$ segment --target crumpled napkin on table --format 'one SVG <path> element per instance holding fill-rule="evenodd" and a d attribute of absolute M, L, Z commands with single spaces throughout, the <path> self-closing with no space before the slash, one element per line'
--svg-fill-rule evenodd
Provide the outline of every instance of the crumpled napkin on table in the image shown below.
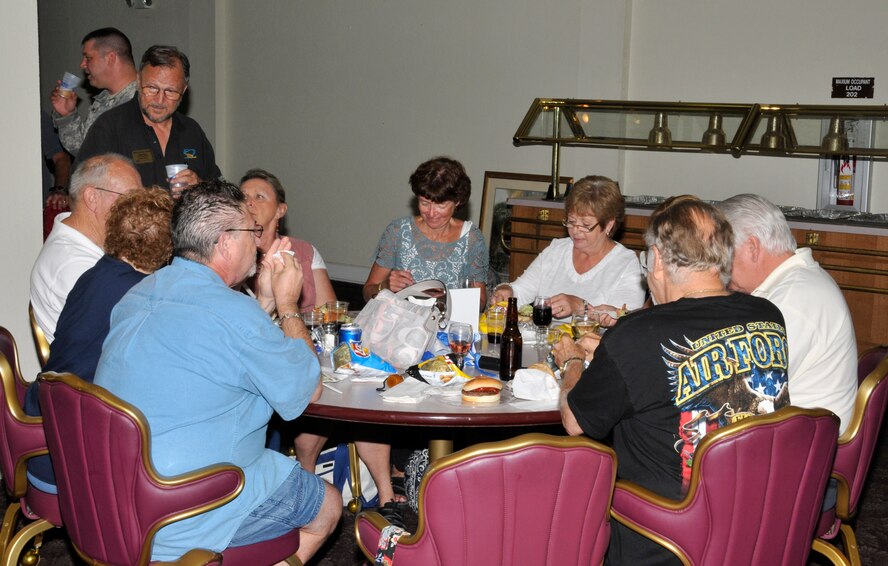
<path fill-rule="evenodd" d="M 535 369 L 519 369 L 515 374 L 512 384 L 513 397 L 529 400 L 558 400 L 560 393 L 560 388 L 554 377 L 543 371 Z"/>
<path fill-rule="evenodd" d="M 421 382 L 413 378 L 409 378 L 396 386 L 379 393 L 383 401 L 401 403 L 418 403 L 429 396 L 430 385 Z"/>

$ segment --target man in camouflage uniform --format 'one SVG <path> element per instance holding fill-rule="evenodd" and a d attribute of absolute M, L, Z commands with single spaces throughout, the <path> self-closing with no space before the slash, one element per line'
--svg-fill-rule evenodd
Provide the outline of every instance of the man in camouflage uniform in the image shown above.
<path fill-rule="evenodd" d="M 92 86 L 103 90 L 95 97 L 85 120 L 76 112 L 77 96 L 69 91 L 61 91 L 57 86 L 50 95 L 53 108 L 53 120 L 63 146 L 71 153 L 76 156 L 87 132 L 91 126 L 102 113 L 132 99 L 137 90 L 138 85 L 131 44 L 128 38 L 118 30 L 110 27 L 96 30 L 86 35 L 82 42 L 82 59 L 80 66 Z"/>

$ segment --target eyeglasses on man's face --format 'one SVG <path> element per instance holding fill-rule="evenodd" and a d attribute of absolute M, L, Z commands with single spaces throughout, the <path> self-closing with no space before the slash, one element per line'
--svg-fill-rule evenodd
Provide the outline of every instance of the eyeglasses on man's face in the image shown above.
<path fill-rule="evenodd" d="M 223 230 L 226 232 L 252 232 L 256 238 L 261 238 L 264 232 L 264 228 L 261 226 L 256 226 L 252 228 L 232 228 Z"/>
<path fill-rule="evenodd" d="M 96 186 L 92 187 L 100 191 L 111 193 L 118 195 L 124 195 L 125 193 Z"/>
<path fill-rule="evenodd" d="M 141 91 L 145 96 L 154 97 L 161 93 L 167 99 L 173 101 L 179 100 L 184 93 L 171 88 L 166 88 L 162 89 L 153 85 L 145 85 L 141 87 Z"/>
<path fill-rule="evenodd" d="M 642 271 L 643 276 L 647 276 L 650 271 L 650 266 L 649 262 L 653 256 L 649 249 L 641 252 L 638 257 Z"/>
<path fill-rule="evenodd" d="M 577 220 L 568 218 L 560 223 L 568 230 L 573 229 L 580 233 L 586 234 L 591 232 L 602 225 L 600 221 L 590 226 L 581 223 Z"/>

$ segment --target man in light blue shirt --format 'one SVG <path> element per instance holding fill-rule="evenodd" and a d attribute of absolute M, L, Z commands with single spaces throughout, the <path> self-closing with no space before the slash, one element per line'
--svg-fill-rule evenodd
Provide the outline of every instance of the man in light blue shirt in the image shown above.
<path fill-rule="evenodd" d="M 259 286 L 259 302 L 231 288 L 256 272 L 256 245 L 260 231 L 246 210 L 242 193 L 233 185 L 218 181 L 202 183 L 185 193 L 175 207 L 172 219 L 174 261 L 132 288 L 115 307 L 94 382 L 141 409 L 151 426 L 152 460 L 159 473 L 171 476 L 226 461 L 243 468 L 246 486 L 235 500 L 210 512 L 169 525 L 157 533 L 152 552 L 153 560 L 173 560 L 195 546 L 216 551 L 275 538 L 294 528 L 300 528 L 299 558 L 304 564 L 336 527 L 342 508 L 341 497 L 335 489 L 282 454 L 264 448 L 268 421 L 275 411 L 288 420 L 298 417 L 309 403 L 320 397 L 319 366 L 306 328 L 294 314 L 304 275 L 290 254 L 274 254 L 288 245 L 278 240 L 263 260 Z M 283 323 L 279 329 L 263 309 L 276 310 Z"/>

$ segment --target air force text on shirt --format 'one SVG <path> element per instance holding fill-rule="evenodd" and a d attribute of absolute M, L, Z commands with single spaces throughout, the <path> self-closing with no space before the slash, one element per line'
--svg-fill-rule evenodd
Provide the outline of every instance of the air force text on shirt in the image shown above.
<path fill-rule="evenodd" d="M 736 325 L 711 333 L 695 341 L 688 341 L 689 349 L 685 350 L 686 356 L 672 356 L 683 358 L 676 367 L 675 405 L 680 407 L 712 388 L 738 374 L 755 374 L 759 370 L 786 369 L 788 362 L 785 328 L 773 322 L 761 322 Z M 677 345 L 663 349 L 668 352 L 675 350 Z"/>

